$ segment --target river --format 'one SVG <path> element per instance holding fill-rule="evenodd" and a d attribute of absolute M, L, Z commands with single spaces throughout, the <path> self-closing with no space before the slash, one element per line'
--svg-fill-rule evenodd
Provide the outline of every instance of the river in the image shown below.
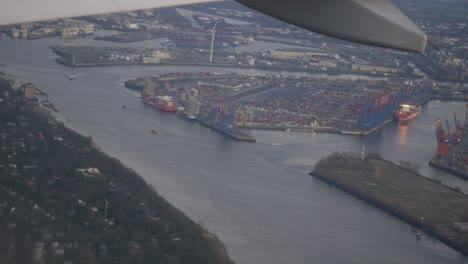
<path fill-rule="evenodd" d="M 360 151 L 363 145 L 370 151 L 378 151 L 386 158 L 393 161 L 406 160 L 419 164 L 425 176 L 440 179 L 451 186 L 459 186 L 468 193 L 468 183 L 428 167 L 426 162 L 433 156 L 435 149 L 435 132 L 432 124 L 436 117 L 451 120 L 452 112 L 463 113 L 464 103 L 431 101 L 423 109 L 420 117 L 404 127 L 393 124 L 370 136 L 362 137 L 273 131 L 254 131 L 253 135 L 259 140 L 256 144 L 236 142 L 196 123 L 185 122 L 174 115 L 155 111 L 142 104 L 137 93 L 124 88 L 123 81 L 148 73 L 208 71 L 213 70 L 205 67 L 144 66 L 123 66 L 77 69 L 70 69 L 55 63 L 55 56 L 47 46 L 60 43 L 58 37 L 32 41 L 3 38 L 0 42 L 0 64 L 6 64 L 0 70 L 25 81 L 31 81 L 47 92 L 60 111 L 57 118 L 66 122 L 68 126 L 85 135 L 90 135 L 101 148 L 141 174 L 163 197 L 214 233 L 226 244 L 230 256 L 239 264 L 322 263 L 425 263 L 468 263 L 468 258 L 462 256 L 431 237 L 425 236 L 418 242 L 409 225 L 332 187 L 307 175 L 319 159 L 334 151 Z M 70 82 L 64 74 L 72 72 L 85 74 Z M 87 44 L 102 45 L 104 43 L 87 39 Z M 156 136 L 149 132 L 156 128 L 161 134 Z M 238 70 L 237 72 L 260 73 L 254 70 Z M 216 69 L 217 72 L 234 71 L 230 69 Z"/>

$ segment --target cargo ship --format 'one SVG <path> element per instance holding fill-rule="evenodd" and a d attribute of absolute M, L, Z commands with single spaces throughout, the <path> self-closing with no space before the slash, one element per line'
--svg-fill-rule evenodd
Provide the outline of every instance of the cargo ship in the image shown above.
<path fill-rule="evenodd" d="M 395 111 L 395 116 L 396 118 L 400 123 L 404 123 L 409 121 L 419 116 L 421 111 L 419 105 L 412 103 L 401 103 L 399 109 Z"/>
<path fill-rule="evenodd" d="M 143 95 L 143 101 L 147 104 L 157 109 L 168 112 L 176 112 L 177 110 L 177 106 L 174 100 L 169 96 L 161 96 Z"/>

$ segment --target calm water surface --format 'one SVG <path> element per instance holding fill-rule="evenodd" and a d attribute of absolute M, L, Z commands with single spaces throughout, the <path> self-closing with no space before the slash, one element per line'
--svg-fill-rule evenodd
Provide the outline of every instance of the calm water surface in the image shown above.
<path fill-rule="evenodd" d="M 241 264 L 324 263 L 411 263 L 415 264 L 468 263 L 467 259 L 432 238 L 425 236 L 418 242 L 408 225 L 354 198 L 307 175 L 319 159 L 335 151 L 359 151 L 364 144 L 369 151 L 379 151 L 384 157 L 395 162 L 406 160 L 419 164 L 424 176 L 440 179 L 452 186 L 459 186 L 468 193 L 468 183 L 428 167 L 427 163 L 435 151 L 435 135 L 432 122 L 437 117 L 451 120 L 452 112 L 464 113 L 464 103 L 434 101 L 425 106 L 420 117 L 404 127 L 393 124 L 368 137 L 356 137 L 322 134 L 258 131 L 252 133 L 258 140 L 257 144 L 235 142 L 195 123 L 185 122 L 174 115 L 158 112 L 142 104 L 137 93 L 124 88 L 123 81 L 148 73 L 207 71 L 214 69 L 195 67 L 143 67 L 139 66 L 74 69 L 64 67 L 53 62 L 56 57 L 47 46 L 60 43 L 56 38 L 32 41 L 4 39 L 0 42 L 0 64 L 7 65 L 0 70 L 26 81 L 31 81 L 47 92 L 60 111 L 57 117 L 61 120 L 67 120 L 67 125 L 85 135 L 91 135 L 99 146 L 137 171 L 169 201 L 220 237 L 234 260 Z M 117 45 L 88 39 L 79 42 L 88 45 Z M 79 73 L 85 74 L 70 82 L 64 73 Z M 149 132 L 154 128 L 162 134 L 155 137 Z M 234 70 L 216 68 L 217 72 Z M 254 70 L 237 72 L 259 73 Z M 136 42 L 135 46 L 147 44 Z M 125 104 L 127 109 L 120 108 Z"/>

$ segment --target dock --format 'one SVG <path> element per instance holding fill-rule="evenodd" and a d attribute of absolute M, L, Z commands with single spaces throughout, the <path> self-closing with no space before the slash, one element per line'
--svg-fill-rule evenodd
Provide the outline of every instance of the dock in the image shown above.
<path fill-rule="evenodd" d="M 256 143 L 256 138 L 253 137 L 237 129 L 232 132 L 223 130 L 197 119 L 198 122 L 203 125 L 215 131 L 231 138 L 237 141 L 246 142 Z"/>
<path fill-rule="evenodd" d="M 310 175 L 342 190 L 408 223 L 426 234 L 430 235 L 463 254 L 468 256 L 468 195 L 413 172 L 390 162 L 377 158 L 362 158 L 341 153 L 335 153 L 317 163 L 314 170 Z"/>
<path fill-rule="evenodd" d="M 278 124 L 274 125 L 266 124 L 252 124 L 251 126 L 243 125 L 237 126 L 240 128 L 254 130 L 260 130 L 283 131 L 301 132 L 316 133 L 320 133 L 337 134 L 355 136 L 366 136 L 371 134 L 381 129 L 395 120 L 392 118 L 386 120 L 381 124 L 371 129 L 367 130 L 351 130 L 343 129 L 332 127 L 325 127 L 303 126 L 290 126 Z"/>

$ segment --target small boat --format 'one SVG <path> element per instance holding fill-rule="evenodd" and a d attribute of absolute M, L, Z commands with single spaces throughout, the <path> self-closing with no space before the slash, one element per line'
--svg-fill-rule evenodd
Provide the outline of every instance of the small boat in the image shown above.
<path fill-rule="evenodd" d="M 73 74 L 66 74 L 64 73 L 65 76 L 68 77 L 69 80 L 72 81 L 77 77 L 81 76 L 82 74 L 83 76 L 83 73 Z"/>
<path fill-rule="evenodd" d="M 423 235 L 419 232 L 417 232 L 416 235 L 417 240 L 421 240 L 422 236 Z"/>
<path fill-rule="evenodd" d="M 125 109 L 128 107 L 126 105 L 122 105 L 122 108 Z"/>
<path fill-rule="evenodd" d="M 190 113 L 187 110 L 186 112 L 184 107 L 178 107 L 177 110 L 177 116 L 187 120 L 192 121 L 196 120 L 196 116 L 194 114 Z"/>
<path fill-rule="evenodd" d="M 160 133 L 156 130 L 151 130 L 151 133 L 157 135 Z"/>

